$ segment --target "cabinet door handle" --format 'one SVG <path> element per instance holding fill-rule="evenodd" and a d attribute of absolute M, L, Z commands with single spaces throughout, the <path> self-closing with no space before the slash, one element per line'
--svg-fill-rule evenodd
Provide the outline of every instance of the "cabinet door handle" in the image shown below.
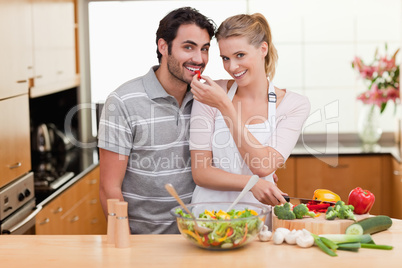
<path fill-rule="evenodd" d="M 53 213 L 55 214 L 59 213 L 63 211 L 63 208 L 61 207 L 59 207 L 55 209 Z"/>
<path fill-rule="evenodd" d="M 16 83 L 26 83 L 28 81 L 26 80 L 17 80 Z"/>
<path fill-rule="evenodd" d="M 12 165 L 7 166 L 10 168 L 8 169 L 14 169 L 19 167 L 23 165 L 22 164 L 21 162 L 18 162 Z"/>
<path fill-rule="evenodd" d="M 39 225 L 43 225 L 49 223 L 50 221 L 50 219 L 49 218 L 45 218 L 42 222 L 39 223 Z"/>
<path fill-rule="evenodd" d="M 74 216 L 70 221 L 71 223 L 75 222 L 79 220 L 79 216 Z"/>
<path fill-rule="evenodd" d="M 331 168 L 339 168 L 337 169 L 344 168 L 349 168 L 349 165 L 347 164 L 340 164 L 336 166 L 327 165 Z"/>
<path fill-rule="evenodd" d="M 393 174 L 397 176 L 401 175 L 401 172 L 399 170 L 395 170 L 394 169 Z"/>

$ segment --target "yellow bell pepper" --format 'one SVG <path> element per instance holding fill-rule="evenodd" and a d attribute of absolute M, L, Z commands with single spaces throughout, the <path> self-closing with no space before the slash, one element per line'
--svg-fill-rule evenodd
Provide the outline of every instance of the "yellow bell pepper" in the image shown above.
<path fill-rule="evenodd" d="M 183 229 L 185 230 L 182 230 L 182 232 L 189 235 L 195 239 L 198 243 L 202 245 L 201 237 L 197 234 L 187 229 Z"/>
<path fill-rule="evenodd" d="M 212 218 L 216 218 L 215 213 L 215 212 L 213 209 L 211 212 L 205 209 L 204 213 L 207 215 L 211 216 Z"/>
<path fill-rule="evenodd" d="M 316 200 L 327 201 L 336 202 L 341 200 L 340 196 L 333 192 L 329 190 L 325 189 L 318 189 L 314 191 L 314 194 L 313 199 Z"/>
<path fill-rule="evenodd" d="M 215 215 L 221 219 L 230 219 L 230 215 L 225 212 L 221 210 L 220 210 L 216 213 L 217 214 Z"/>

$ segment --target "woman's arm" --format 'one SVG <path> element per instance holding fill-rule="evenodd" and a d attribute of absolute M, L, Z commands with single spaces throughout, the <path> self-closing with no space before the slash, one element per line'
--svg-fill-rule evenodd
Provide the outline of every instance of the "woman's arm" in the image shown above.
<path fill-rule="evenodd" d="M 196 184 L 203 187 L 215 190 L 226 191 L 241 191 L 247 183 L 250 178 L 250 175 L 242 175 L 230 173 L 222 170 L 212 165 L 212 152 L 204 150 L 191 150 L 191 156 L 192 170 L 193 178 Z M 282 195 L 285 194 L 275 185 L 277 184 L 261 179 L 257 183 L 251 190 L 252 193 L 257 200 L 265 204 L 272 205 L 276 205 L 286 202 Z"/>
<path fill-rule="evenodd" d="M 192 85 L 192 90 L 195 99 L 203 103 L 220 110 L 238 148 L 239 152 L 253 174 L 263 177 L 267 176 L 284 164 L 284 157 L 275 149 L 269 146 L 263 146 L 249 131 L 246 126 L 246 120 L 242 116 L 238 114 L 231 101 L 223 90 L 213 80 L 206 76 L 202 76 L 209 84 L 205 84 L 198 81 L 197 78 L 193 78 Z"/>

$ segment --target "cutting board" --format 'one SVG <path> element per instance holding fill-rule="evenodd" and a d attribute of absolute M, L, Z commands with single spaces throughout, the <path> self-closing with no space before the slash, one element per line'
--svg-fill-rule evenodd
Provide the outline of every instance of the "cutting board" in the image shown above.
<path fill-rule="evenodd" d="M 337 219 L 331 220 L 325 220 L 325 213 L 323 213 L 319 216 L 314 218 L 308 217 L 304 217 L 303 219 L 285 220 L 278 219 L 273 213 L 272 215 L 273 231 L 277 228 L 282 227 L 286 228 L 290 230 L 296 229 L 297 230 L 306 229 L 311 232 L 318 235 L 321 234 L 344 234 L 347 227 L 351 225 L 355 221 L 351 220 Z M 361 220 L 370 216 L 369 214 L 365 214 L 361 215 L 355 215 L 357 220 Z"/>

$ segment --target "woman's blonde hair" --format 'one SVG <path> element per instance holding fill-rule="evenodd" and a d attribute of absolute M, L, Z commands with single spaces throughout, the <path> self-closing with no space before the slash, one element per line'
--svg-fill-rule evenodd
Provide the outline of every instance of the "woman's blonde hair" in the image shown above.
<path fill-rule="evenodd" d="M 266 19 L 262 14 L 258 13 L 251 14 L 253 15 L 243 14 L 237 15 L 227 18 L 219 27 L 215 35 L 218 41 L 224 39 L 235 36 L 240 37 L 246 37 L 251 45 L 258 47 L 261 43 L 265 41 L 268 45 L 268 52 L 265 58 L 265 71 L 267 76 L 271 80 L 273 80 L 275 73 L 275 69 L 278 58 L 277 50 L 273 44 L 271 32 L 270 27 Z"/>

